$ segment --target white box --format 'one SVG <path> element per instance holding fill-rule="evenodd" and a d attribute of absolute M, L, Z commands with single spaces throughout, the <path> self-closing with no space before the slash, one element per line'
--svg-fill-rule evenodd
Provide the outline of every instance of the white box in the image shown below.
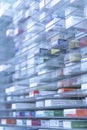
<path fill-rule="evenodd" d="M 60 125 L 60 124 L 59 120 L 50 120 L 50 126 L 53 127 L 59 127 Z"/>
<path fill-rule="evenodd" d="M 76 114 L 76 109 L 64 109 L 64 116 L 68 115 L 69 114 L 77 115 Z"/>
<path fill-rule="evenodd" d="M 34 83 L 30 83 L 29 86 L 30 88 L 35 87 L 37 87 L 38 84 L 35 82 Z"/>
<path fill-rule="evenodd" d="M 81 83 L 86 83 L 87 81 L 87 74 L 85 74 L 81 76 Z"/>
<path fill-rule="evenodd" d="M 24 90 L 24 86 L 20 86 L 17 85 L 13 86 L 12 86 L 6 89 L 5 92 L 8 93 L 15 92 L 13 91 L 19 90 L 23 88 Z"/>
<path fill-rule="evenodd" d="M 32 124 L 32 120 L 27 120 L 27 126 L 31 126 Z"/>
<path fill-rule="evenodd" d="M 41 126 L 45 126 L 49 127 L 50 125 L 50 120 L 41 120 Z"/>
<path fill-rule="evenodd" d="M 81 71 L 86 71 L 87 69 L 87 62 L 81 62 Z"/>
<path fill-rule="evenodd" d="M 87 83 L 83 83 L 85 84 L 81 84 L 81 89 L 83 90 L 87 90 Z"/>
<path fill-rule="evenodd" d="M 55 100 L 52 99 L 50 100 L 45 100 L 45 107 L 54 106 L 62 106 L 60 105 L 65 106 L 76 105 L 78 102 L 79 104 L 82 103 L 84 102 L 81 100 L 74 100 L 73 98 L 72 103 L 70 99 L 59 99 L 61 100 L 53 99 Z"/>
<path fill-rule="evenodd" d="M 63 121 L 63 128 L 71 128 L 69 129 L 73 128 L 71 126 L 71 121 Z"/>
<path fill-rule="evenodd" d="M 60 18 L 55 18 L 51 21 L 45 26 L 46 32 L 52 29 L 63 28 L 65 28 L 65 20 L 61 20 Z"/>
<path fill-rule="evenodd" d="M 40 13 L 40 21 L 43 21 L 44 17 L 45 19 L 47 15 L 44 11 L 41 15 Z"/>
<path fill-rule="evenodd" d="M 66 29 L 67 29 L 75 25 L 81 21 L 82 20 L 84 19 L 81 17 L 73 16 L 71 16 L 67 18 L 66 21 Z"/>
<path fill-rule="evenodd" d="M 42 117 L 47 116 L 45 111 L 36 111 L 35 116 L 38 117 Z"/>
<path fill-rule="evenodd" d="M 36 103 L 36 107 L 44 107 L 45 103 L 44 105 L 44 101 L 37 101 Z"/>
<path fill-rule="evenodd" d="M 7 98 L 7 101 L 11 101 L 12 99 L 11 95 L 10 97 L 9 95 Z"/>
<path fill-rule="evenodd" d="M 6 124 L 6 119 L 1 119 L 1 124 Z"/>
<path fill-rule="evenodd" d="M 12 105 L 12 109 L 17 109 L 26 108 L 30 108 L 35 107 L 35 104 L 33 103 L 15 103 L 13 104 Z"/>
<path fill-rule="evenodd" d="M 6 95 L 7 94 L 10 92 L 10 88 L 6 88 L 5 91 Z"/>
<path fill-rule="evenodd" d="M 23 125 L 22 122 L 22 120 L 21 119 L 17 119 L 16 121 L 16 125 Z"/>

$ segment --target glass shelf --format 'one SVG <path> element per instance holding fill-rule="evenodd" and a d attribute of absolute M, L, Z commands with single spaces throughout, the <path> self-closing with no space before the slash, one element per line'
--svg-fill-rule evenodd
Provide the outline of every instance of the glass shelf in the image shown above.
<path fill-rule="evenodd" d="M 26 102 L 24 103 L 29 102 L 34 102 L 46 99 L 60 99 L 67 98 L 65 99 L 70 98 L 78 98 L 78 99 L 82 98 L 87 97 L 87 89 L 83 90 L 77 89 L 79 90 L 67 92 L 54 94 L 44 95 L 40 95 L 40 94 L 36 96 L 32 97 L 29 97 L 25 98 L 27 97 L 22 97 L 21 99 L 21 97 L 18 99 L 19 96 L 23 95 L 23 94 L 24 93 L 17 93 L 19 94 L 16 93 L 15 95 L 15 92 L 9 94 L 8 97 L 12 97 L 13 98 L 9 100 L 11 101 L 7 101 L 1 102 L 3 101 L 0 102 L 1 104 L 4 103 L 22 103 Z M 24 95 L 26 95 L 28 92 L 29 91 L 25 92 Z M 16 96 L 16 100 L 15 98 Z"/>
<path fill-rule="evenodd" d="M 36 126 L 32 126 L 20 125 L 10 125 L 0 124 L 0 126 L 2 126 L 6 127 L 4 126 L 9 127 L 18 127 L 22 128 L 20 127 L 24 128 L 37 130 L 35 129 L 46 129 L 51 130 L 49 129 L 53 130 L 55 129 L 59 130 L 57 129 L 63 130 L 67 130 L 67 128 L 55 127 L 46 127 Z M 69 127 L 68 130 L 86 130 L 86 128 L 79 129 L 77 128 L 71 129 L 73 128 L 70 129 Z"/>
<path fill-rule="evenodd" d="M 28 2 L 24 0 L 15 7 L 16 13 L 14 13 L 13 26 L 14 24 L 14 32 L 15 52 L 15 56 L 12 64 L 12 70 L 10 67 L 6 72 L 11 72 L 13 81 L 9 85 L 9 83 L 2 86 L 5 91 L 6 95 L 5 100 L 0 102 L 0 104 L 10 105 L 19 103 L 23 103 L 25 106 L 25 103 L 34 103 L 36 107 L 22 108 L 13 109 L 12 107 L 6 109 L 6 108 L 0 110 L 2 112 L 6 112 L 9 116 L 0 117 L 0 119 L 6 119 L 6 117 L 9 119 L 22 119 L 20 120 L 27 119 L 41 119 L 45 120 L 56 119 L 72 121 L 73 120 L 79 121 L 81 119 L 86 121 L 87 117 L 35 117 L 31 118 L 17 117 L 13 117 L 10 113 L 18 112 L 22 112 L 46 110 L 53 110 L 74 109 L 78 108 L 79 109 L 84 108 L 82 109 L 87 109 L 87 88 L 86 90 L 87 82 L 87 57 L 86 59 L 87 53 L 87 39 L 84 40 L 83 37 L 86 36 L 87 38 L 87 31 L 86 27 L 87 23 L 87 0 L 29 0 Z M 80 129 L 63 128 L 59 127 L 46 127 L 38 126 L 32 127 L 34 126 L 18 125 L 9 125 L 1 124 L 1 125 L 17 127 L 22 127 L 26 128 L 33 129 L 37 128 L 37 130 L 44 129 L 73 130 L 78 130 Z M 45 102 L 45 105 L 37 107 L 38 102 Z M 40 93 L 32 97 L 30 96 L 36 90 Z M 46 105 L 47 100 L 54 101 L 53 106 L 48 102 Z M 71 42 L 73 44 L 81 44 L 74 47 L 70 46 Z M 64 91 L 71 88 L 75 91 Z M 85 46 L 84 44 L 85 41 Z"/>

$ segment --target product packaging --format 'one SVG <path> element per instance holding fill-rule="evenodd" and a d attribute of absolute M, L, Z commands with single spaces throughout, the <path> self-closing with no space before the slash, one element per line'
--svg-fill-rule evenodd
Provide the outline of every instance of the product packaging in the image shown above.
<path fill-rule="evenodd" d="M 87 115 L 87 109 L 65 109 L 64 112 L 64 116 L 69 117 L 86 117 Z"/>
<path fill-rule="evenodd" d="M 44 107 L 45 106 L 44 101 L 36 101 L 36 107 Z"/>
<path fill-rule="evenodd" d="M 80 53 L 78 52 L 74 52 L 72 53 L 66 54 L 64 58 L 64 63 L 66 64 L 71 62 L 72 63 L 78 62 L 81 61 L 81 57 L 82 58 Z"/>
<path fill-rule="evenodd" d="M 50 125 L 50 120 L 41 120 L 41 126 L 42 126 L 45 127 L 43 126 L 49 127 Z"/>
<path fill-rule="evenodd" d="M 16 124 L 16 120 L 14 119 L 1 119 L 1 124 L 6 124 L 4 125 L 8 124 L 6 125 L 10 124 L 8 125 L 15 124 Z"/>
<path fill-rule="evenodd" d="M 66 29 L 70 28 L 70 27 L 74 26 L 83 20 L 83 18 L 78 16 L 69 16 L 66 20 Z"/>
<path fill-rule="evenodd" d="M 76 88 L 72 88 L 68 87 L 70 88 L 64 88 L 58 89 L 58 93 L 70 92 L 75 91 L 78 89 Z"/>
<path fill-rule="evenodd" d="M 37 120 L 39 119 L 35 120 L 32 120 L 32 126 L 41 126 L 41 120 Z"/>
<path fill-rule="evenodd" d="M 81 120 L 82 121 L 78 121 L 74 120 L 76 121 L 63 121 L 63 126 L 65 129 L 78 128 L 78 129 L 81 128 L 87 128 L 87 121 Z"/>
<path fill-rule="evenodd" d="M 22 109 L 26 108 L 30 108 L 35 107 L 35 104 L 33 103 L 24 103 L 26 104 L 22 103 L 13 103 L 12 105 L 12 109 L 19 109 L 24 108 Z"/>
<path fill-rule="evenodd" d="M 69 48 L 71 49 L 75 49 L 80 47 L 80 41 L 76 40 L 73 40 L 69 42 Z"/>

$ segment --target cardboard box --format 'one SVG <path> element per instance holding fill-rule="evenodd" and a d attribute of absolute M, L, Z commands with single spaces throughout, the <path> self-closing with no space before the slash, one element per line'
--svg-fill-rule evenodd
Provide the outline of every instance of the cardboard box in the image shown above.
<path fill-rule="evenodd" d="M 17 119 L 16 122 L 17 125 L 26 125 L 27 124 L 27 120 L 19 119 Z"/>
<path fill-rule="evenodd" d="M 62 93 L 66 92 L 73 91 L 77 90 L 77 88 L 60 88 L 62 89 L 58 89 L 58 93 Z"/>
<path fill-rule="evenodd" d="M 29 93 L 29 97 L 33 97 L 39 94 L 39 90 L 33 90 L 35 91 L 30 91 Z"/>
<path fill-rule="evenodd" d="M 1 124 L 16 124 L 16 119 L 1 119 Z"/>
<path fill-rule="evenodd" d="M 25 117 L 35 117 L 35 112 L 33 111 L 28 111 L 30 112 L 25 112 Z"/>
<path fill-rule="evenodd" d="M 83 20 L 83 18 L 81 17 L 75 16 L 71 16 L 67 18 L 66 21 L 66 29 L 67 29 L 77 24 Z"/>
<path fill-rule="evenodd" d="M 60 51 L 62 50 L 53 48 L 52 50 L 51 48 L 51 53 L 52 55 L 56 55 L 60 53 Z"/>
<path fill-rule="evenodd" d="M 36 117 L 47 117 L 52 116 L 53 118 L 54 114 L 54 111 L 36 111 L 36 115 L 35 113 Z"/>
<path fill-rule="evenodd" d="M 78 52 L 74 52 L 72 53 L 66 54 L 64 60 L 64 62 L 65 64 L 71 62 L 71 63 L 76 62 L 77 62 L 81 61 L 81 57 L 82 58 L 80 53 Z"/>
<path fill-rule="evenodd" d="M 45 107 L 56 106 L 67 106 L 70 105 L 68 106 L 73 105 L 84 103 L 83 102 L 82 100 L 74 100 L 73 98 L 71 103 L 71 99 L 48 99 L 50 100 L 45 100 Z"/>
<path fill-rule="evenodd" d="M 16 117 L 25 117 L 25 112 L 15 112 L 14 115 Z"/>
<path fill-rule="evenodd" d="M 17 119 L 16 121 L 16 125 L 22 125 L 22 120 L 21 119 Z"/>
<path fill-rule="evenodd" d="M 69 42 L 69 48 L 71 49 L 75 49 L 80 47 L 80 41 L 74 40 L 73 40 Z"/>
<path fill-rule="evenodd" d="M 49 127 L 50 125 L 50 120 L 41 120 L 41 126 L 45 126 Z"/>
<path fill-rule="evenodd" d="M 27 120 L 26 122 L 27 126 L 32 126 L 32 120 Z"/>
<path fill-rule="evenodd" d="M 35 104 L 33 103 L 13 103 L 12 105 L 12 109 L 17 109 L 26 108 L 30 108 L 35 107 Z"/>
<path fill-rule="evenodd" d="M 87 116 L 87 109 L 65 109 L 64 112 L 64 116 L 66 116 L 69 117 L 67 116 L 74 117 L 82 117 Z"/>
<path fill-rule="evenodd" d="M 63 127 L 66 128 L 70 129 L 69 128 L 71 129 L 72 128 L 79 128 L 77 129 L 82 128 L 87 128 L 87 121 L 82 121 L 84 120 L 78 121 L 74 120 L 76 121 L 63 121 Z"/>
<path fill-rule="evenodd" d="M 44 107 L 45 106 L 44 101 L 36 101 L 36 107 Z"/>
<path fill-rule="evenodd" d="M 41 126 L 41 120 L 37 120 L 39 119 L 35 120 L 32 120 L 32 126 Z"/>
<path fill-rule="evenodd" d="M 51 30 L 57 30 L 59 28 L 60 29 L 61 28 L 65 28 L 65 20 L 62 19 L 62 20 L 59 18 L 55 18 L 48 23 L 47 24 L 45 27 L 46 32 L 47 32 Z"/>
<path fill-rule="evenodd" d="M 62 117 L 63 115 L 63 110 L 54 110 L 54 116 L 58 116 Z"/>
<path fill-rule="evenodd" d="M 53 48 L 57 48 L 55 49 L 59 48 L 57 49 L 63 49 L 63 50 L 67 48 L 68 44 L 68 41 L 64 39 L 57 39 L 57 40 L 51 43 L 52 47 Z"/>
<path fill-rule="evenodd" d="M 63 128 L 63 121 L 62 120 L 58 120 L 54 119 L 56 120 L 50 120 L 50 127 L 58 127 Z"/>
<path fill-rule="evenodd" d="M 81 90 L 87 90 L 87 83 L 83 83 L 85 84 L 81 84 Z"/>

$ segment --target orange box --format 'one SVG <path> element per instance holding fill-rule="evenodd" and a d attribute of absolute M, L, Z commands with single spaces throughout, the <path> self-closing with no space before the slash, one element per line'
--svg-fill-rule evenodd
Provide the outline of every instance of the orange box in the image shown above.
<path fill-rule="evenodd" d="M 67 109 L 65 110 L 64 111 L 64 116 L 69 117 L 83 117 L 87 116 L 87 109 Z"/>
<path fill-rule="evenodd" d="M 6 124 L 16 124 L 16 120 L 14 119 L 6 119 Z"/>
<path fill-rule="evenodd" d="M 70 91 L 74 91 L 78 89 L 75 88 L 62 88 L 58 90 L 58 93 L 69 92 Z"/>
<path fill-rule="evenodd" d="M 76 115 L 79 117 L 83 116 L 87 116 L 87 109 L 77 109 L 76 111 Z"/>
<path fill-rule="evenodd" d="M 16 120 L 14 119 L 1 119 L 1 124 L 16 124 Z"/>

